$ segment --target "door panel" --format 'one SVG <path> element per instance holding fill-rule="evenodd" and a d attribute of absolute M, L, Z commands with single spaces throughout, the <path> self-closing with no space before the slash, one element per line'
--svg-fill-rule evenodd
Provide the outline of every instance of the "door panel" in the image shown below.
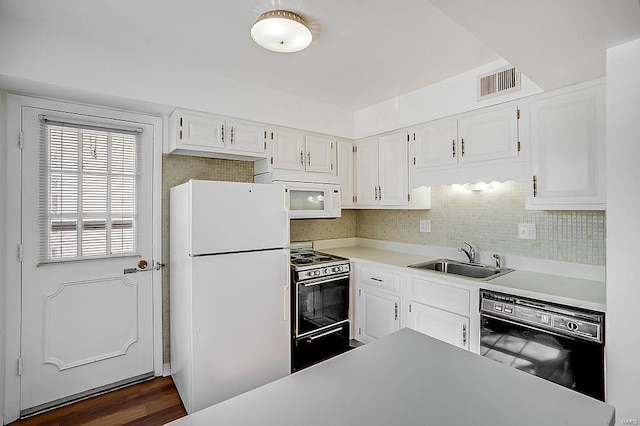
<path fill-rule="evenodd" d="M 412 301 L 409 317 L 410 324 L 410 328 L 440 340 L 464 349 L 469 349 L 469 318 L 419 303 Z"/>
<path fill-rule="evenodd" d="M 125 269 L 135 269 L 139 260 L 146 259 L 149 272 L 153 267 L 152 251 L 153 125 L 127 122 L 29 107 L 22 107 L 22 130 L 24 134 L 24 149 L 22 155 L 22 198 L 23 254 L 21 353 L 23 369 L 20 379 L 20 410 L 25 413 L 48 407 L 77 396 L 145 375 L 152 375 L 154 370 L 153 311 L 153 273 L 124 273 Z M 48 161 L 48 154 L 40 152 L 40 117 L 43 113 L 69 122 L 73 120 L 113 127 L 136 127 L 141 128 L 139 164 L 139 177 L 133 193 L 138 193 L 137 220 L 133 225 L 137 231 L 135 252 L 125 255 L 111 255 L 60 262 L 43 261 L 41 245 L 45 245 L 41 232 L 54 234 L 54 226 L 67 226 L 75 232 L 74 225 L 55 225 L 41 218 L 41 185 L 39 177 L 41 170 L 39 158 Z M 115 225 L 107 229 L 104 220 L 95 221 L 79 199 L 77 208 L 84 216 L 80 223 L 93 223 L 94 228 L 87 227 L 77 232 L 79 240 L 89 233 L 103 235 L 101 240 L 90 239 L 86 246 L 94 250 L 98 241 L 111 241 L 113 254 L 118 252 L 116 236 L 124 231 Z M 94 149 L 81 160 L 80 165 L 99 157 L 99 149 Z M 110 203 L 124 203 L 111 198 Z"/>

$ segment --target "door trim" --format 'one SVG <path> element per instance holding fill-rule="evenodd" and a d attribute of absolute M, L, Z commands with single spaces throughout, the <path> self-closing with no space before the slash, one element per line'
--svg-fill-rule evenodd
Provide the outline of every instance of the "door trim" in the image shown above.
<path fill-rule="evenodd" d="M 5 377 L 4 422 L 10 422 L 18 419 L 20 415 L 20 378 L 18 374 L 18 360 L 21 349 L 21 311 L 22 301 L 21 294 L 22 266 L 18 256 L 18 246 L 22 242 L 21 181 L 21 150 L 18 143 L 21 126 L 21 110 L 23 106 L 52 109 L 81 114 L 102 116 L 107 109 L 111 118 L 148 123 L 153 126 L 153 190 L 152 213 L 153 219 L 152 244 L 153 262 L 162 262 L 161 232 L 162 202 L 162 155 L 163 137 L 167 123 L 166 118 L 121 110 L 92 106 L 60 100 L 61 101 L 11 94 L 7 94 L 7 154 L 6 211 L 7 228 L 6 253 L 7 280 L 6 289 L 6 325 L 5 358 Z M 152 271 L 153 311 L 153 367 L 155 376 L 161 376 L 163 372 L 162 299 L 162 269 Z"/>

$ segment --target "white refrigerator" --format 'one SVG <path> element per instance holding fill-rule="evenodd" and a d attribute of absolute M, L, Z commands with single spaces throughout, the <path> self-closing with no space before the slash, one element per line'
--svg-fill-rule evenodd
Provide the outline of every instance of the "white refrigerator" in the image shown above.
<path fill-rule="evenodd" d="M 187 412 L 192 413 L 287 375 L 290 371 L 290 288 L 288 199 L 282 185 L 191 180 L 170 190 L 170 315 L 171 337 L 171 374 Z"/>

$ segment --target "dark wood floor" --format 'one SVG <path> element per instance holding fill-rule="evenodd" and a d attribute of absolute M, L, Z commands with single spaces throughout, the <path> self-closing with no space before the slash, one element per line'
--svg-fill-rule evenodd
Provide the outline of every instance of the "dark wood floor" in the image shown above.
<path fill-rule="evenodd" d="M 45 425 L 49 426 L 66 425 L 110 425 L 161 425 L 186 415 L 185 411 L 171 377 L 157 378 L 117 390 L 63 407 L 35 416 L 14 422 L 10 426 L 26 426 Z"/>

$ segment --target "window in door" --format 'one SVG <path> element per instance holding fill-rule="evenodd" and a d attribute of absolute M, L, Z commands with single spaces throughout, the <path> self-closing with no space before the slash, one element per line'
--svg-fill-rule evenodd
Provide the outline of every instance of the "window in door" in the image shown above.
<path fill-rule="evenodd" d="M 57 121 L 41 116 L 40 200 L 40 216 L 41 238 L 40 263 L 44 263 L 136 254 L 136 183 L 139 178 L 138 167 L 139 130 L 113 129 Z"/>

